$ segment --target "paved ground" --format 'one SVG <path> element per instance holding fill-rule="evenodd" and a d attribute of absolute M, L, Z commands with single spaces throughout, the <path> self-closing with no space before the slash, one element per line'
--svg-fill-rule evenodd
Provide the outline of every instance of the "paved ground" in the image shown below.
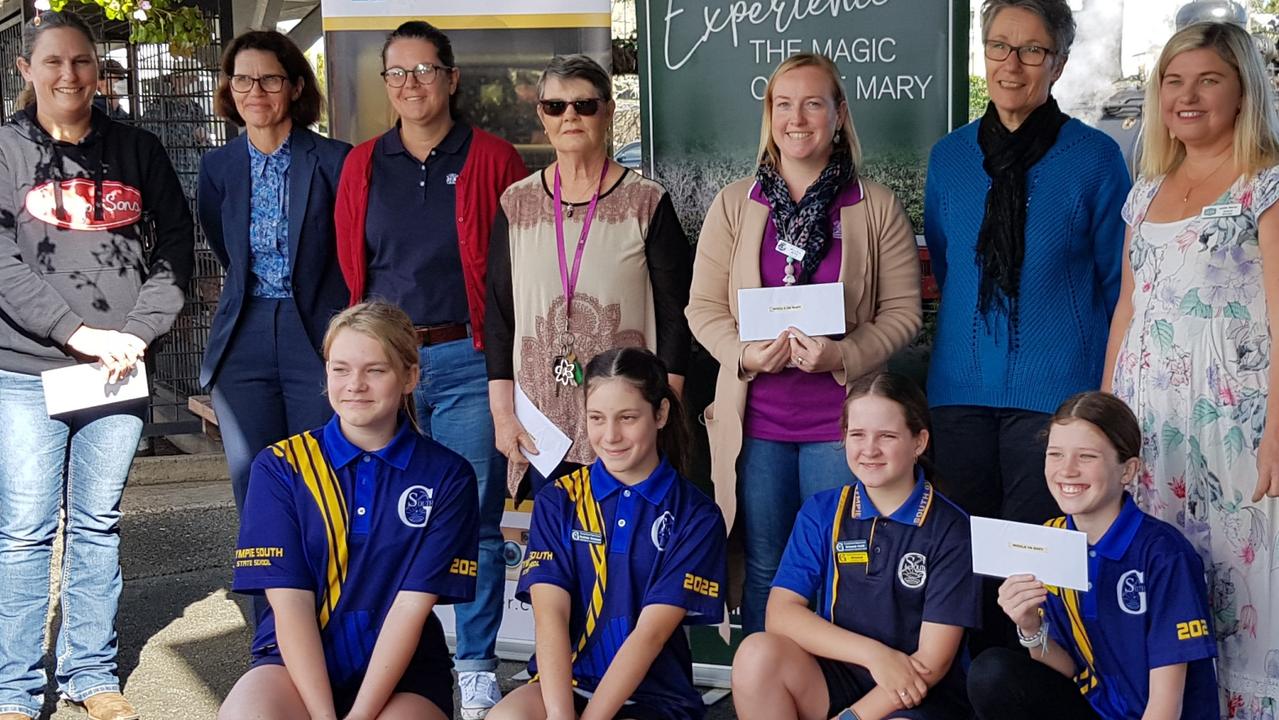
<path fill-rule="evenodd" d="M 227 590 L 236 516 L 221 457 L 187 457 L 141 459 L 125 497 L 122 536 L 122 559 L 125 581 L 120 618 L 120 672 L 126 691 L 146 720 L 214 720 L 219 703 L 245 668 L 250 635 L 245 623 L 244 606 Z M 75 720 L 87 717 L 77 709 L 48 702 L 42 719 Z M 709 719 L 734 718 L 729 700 L 713 706 Z M 518 684 L 508 678 L 523 668 L 515 663 L 503 663 L 501 670 L 505 689 Z"/>

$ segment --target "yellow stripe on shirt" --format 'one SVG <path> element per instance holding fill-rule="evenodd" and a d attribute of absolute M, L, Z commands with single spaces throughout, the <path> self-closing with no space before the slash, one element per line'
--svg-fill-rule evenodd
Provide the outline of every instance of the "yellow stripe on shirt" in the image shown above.
<path fill-rule="evenodd" d="M 849 495 L 852 490 L 852 486 L 845 486 L 841 492 L 836 512 L 834 525 L 832 530 L 831 545 L 833 573 L 832 594 L 830 605 L 830 618 L 834 619 L 839 583 L 839 563 L 835 557 L 836 547 L 839 543 L 840 531 Z"/>
<path fill-rule="evenodd" d="M 349 556 L 347 544 L 347 511 L 341 488 L 316 439 L 308 432 L 290 438 L 277 444 L 292 468 L 302 479 L 311 494 L 326 530 L 327 558 L 326 584 L 321 594 L 319 622 L 322 629 L 326 626 L 339 601 L 348 570 Z"/>

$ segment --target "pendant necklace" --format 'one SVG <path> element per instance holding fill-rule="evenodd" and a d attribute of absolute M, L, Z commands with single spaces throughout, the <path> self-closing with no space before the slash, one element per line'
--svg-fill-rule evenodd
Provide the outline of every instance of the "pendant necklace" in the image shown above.
<path fill-rule="evenodd" d="M 1233 154 L 1228 154 L 1210 173 L 1188 187 L 1181 201 L 1185 205 L 1188 201 L 1189 195 L 1196 189 L 1219 171 L 1224 165 L 1228 161 L 1233 158 Z M 1190 180 L 1188 171 L 1184 173 L 1187 180 Z"/>
<path fill-rule="evenodd" d="M 571 208 L 566 214 L 562 196 L 562 184 L 558 163 L 555 170 L 553 197 L 558 264 L 565 301 L 563 329 L 559 337 L 559 354 L 553 357 L 551 369 L 557 396 L 561 387 L 575 388 L 581 386 L 584 380 L 582 366 L 574 351 L 575 339 L 570 328 L 572 304 L 585 246 L 609 165 L 606 158 L 599 181 L 586 211 L 580 236 L 576 246 L 571 272 L 568 266 L 565 244 L 564 218 L 567 213 L 571 218 Z"/>

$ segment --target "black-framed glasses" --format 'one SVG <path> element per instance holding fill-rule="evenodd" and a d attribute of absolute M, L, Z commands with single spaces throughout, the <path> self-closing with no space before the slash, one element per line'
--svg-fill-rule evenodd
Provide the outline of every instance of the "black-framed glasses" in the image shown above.
<path fill-rule="evenodd" d="M 578 116 L 594 116 L 599 110 L 601 105 L 604 101 L 598 98 L 590 98 L 570 101 L 560 100 L 538 100 L 539 104 L 546 115 L 557 117 L 563 115 L 571 104 Z"/>
<path fill-rule="evenodd" d="M 1007 59 L 1013 52 L 1017 53 L 1020 63 L 1027 66 L 1041 66 L 1046 60 L 1049 55 L 1056 54 L 1055 50 L 1035 45 L 1014 46 L 1000 41 L 985 41 L 985 57 L 993 61 L 1001 62 Z"/>
<path fill-rule="evenodd" d="M 380 73 L 387 85 L 396 88 L 401 87 L 405 84 L 410 73 L 415 76 L 418 82 L 423 85 L 432 84 L 440 73 L 451 73 L 455 68 L 429 63 L 421 63 L 410 69 L 398 67 L 390 67 Z"/>
<path fill-rule="evenodd" d="M 270 74 L 256 77 L 248 75 L 237 74 L 230 76 L 230 85 L 232 90 L 239 93 L 250 93 L 255 83 L 259 85 L 265 93 L 277 93 L 282 90 L 287 77 L 283 75 Z"/>

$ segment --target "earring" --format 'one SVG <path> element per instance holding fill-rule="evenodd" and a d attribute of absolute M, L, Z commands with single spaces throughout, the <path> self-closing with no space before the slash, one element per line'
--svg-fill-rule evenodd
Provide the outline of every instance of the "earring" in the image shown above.
<path fill-rule="evenodd" d="M 840 144 L 842 141 L 841 131 L 837 129 L 834 134 L 833 139 L 833 144 Z"/>

